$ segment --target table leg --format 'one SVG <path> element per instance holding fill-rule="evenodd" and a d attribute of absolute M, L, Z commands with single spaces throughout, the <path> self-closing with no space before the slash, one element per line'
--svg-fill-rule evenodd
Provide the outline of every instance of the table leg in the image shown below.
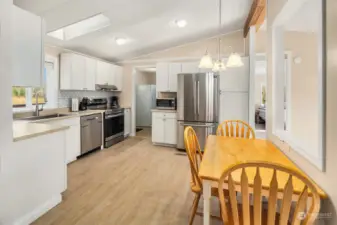
<path fill-rule="evenodd" d="M 210 204 L 211 196 L 211 181 L 205 180 L 203 182 L 203 194 L 204 204 L 203 208 L 204 212 L 203 219 L 203 225 L 210 225 L 210 212 L 211 208 Z"/>

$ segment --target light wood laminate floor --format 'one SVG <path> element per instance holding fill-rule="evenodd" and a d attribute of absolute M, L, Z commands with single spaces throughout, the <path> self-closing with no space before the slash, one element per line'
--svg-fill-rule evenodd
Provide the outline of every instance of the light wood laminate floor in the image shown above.
<path fill-rule="evenodd" d="M 35 225 L 183 225 L 187 225 L 193 198 L 189 187 L 190 175 L 188 160 L 185 154 L 179 152 L 172 148 L 153 146 L 149 137 L 132 137 L 106 150 L 95 152 L 68 165 L 68 188 L 63 194 L 63 201 L 58 205 L 33 223 Z M 218 201 L 213 200 L 213 214 L 218 215 Z M 202 217 L 196 216 L 194 225 L 202 225 Z M 202 212 L 202 200 L 200 202 L 198 211 Z M 215 219 L 212 224 L 216 225 L 221 223 Z"/>

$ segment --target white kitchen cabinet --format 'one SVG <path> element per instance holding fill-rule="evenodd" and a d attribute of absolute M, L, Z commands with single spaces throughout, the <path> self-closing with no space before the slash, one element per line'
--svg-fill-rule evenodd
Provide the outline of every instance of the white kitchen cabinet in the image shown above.
<path fill-rule="evenodd" d="M 177 81 L 178 79 L 177 74 L 181 73 L 181 63 L 159 63 L 157 64 L 156 77 L 156 88 L 157 92 L 177 92 Z"/>
<path fill-rule="evenodd" d="M 108 84 L 108 77 L 110 72 L 112 73 L 111 69 L 112 69 L 109 64 L 101 61 L 97 61 L 96 76 L 96 84 Z"/>
<path fill-rule="evenodd" d="M 121 66 L 117 66 L 116 64 L 114 71 L 115 84 L 113 84 L 117 87 L 118 91 L 122 91 L 123 89 L 123 68 Z"/>
<path fill-rule="evenodd" d="M 26 86 L 39 87 L 43 85 L 44 65 L 44 22 L 40 17 L 13 5 L 12 8 L 12 44 L 12 58 L 13 62 L 12 73 L 12 86 Z"/>
<path fill-rule="evenodd" d="M 158 113 L 152 113 L 152 142 L 155 143 L 165 143 L 165 125 L 164 118 Z"/>
<path fill-rule="evenodd" d="M 126 137 L 130 135 L 131 131 L 131 112 L 130 108 L 125 108 L 124 111 L 124 136 Z"/>
<path fill-rule="evenodd" d="M 72 54 L 71 57 L 71 86 L 72 90 L 85 90 L 86 88 L 86 60 L 83 56 L 75 54 Z"/>
<path fill-rule="evenodd" d="M 172 92 L 177 92 L 177 86 L 178 78 L 178 74 L 181 73 L 182 69 L 182 67 L 181 63 L 170 63 L 169 66 L 169 91 Z"/>
<path fill-rule="evenodd" d="M 114 85 L 115 83 L 115 75 L 114 77 L 115 69 L 115 65 L 111 64 L 101 61 L 97 61 L 96 81 L 96 84 L 105 85 Z"/>
<path fill-rule="evenodd" d="M 157 92 L 169 92 L 169 70 L 168 63 L 158 63 L 156 67 L 156 88 Z"/>
<path fill-rule="evenodd" d="M 249 58 L 247 57 L 243 57 L 242 60 L 244 64 L 242 67 L 234 68 L 227 68 L 227 70 L 221 72 L 220 75 L 220 90 L 225 91 L 240 91 L 240 92 L 244 91 L 249 91 L 249 79 L 250 75 L 249 68 Z"/>
<path fill-rule="evenodd" d="M 198 67 L 199 65 L 199 63 L 197 62 L 185 62 L 187 63 L 182 63 L 181 73 L 199 73 L 199 71 L 200 71 Z"/>
<path fill-rule="evenodd" d="M 69 126 L 69 127 L 66 131 L 65 129 L 66 135 L 66 163 L 69 163 L 76 160 L 77 158 L 81 153 L 81 133 L 80 120 L 79 116 L 74 118 L 66 119 L 62 119 L 45 122 L 42 121 L 41 123 L 58 125 L 61 126 Z"/>
<path fill-rule="evenodd" d="M 95 82 L 96 64 L 96 60 L 91 58 L 76 54 L 70 53 L 61 54 L 60 73 L 60 90 L 95 90 Z"/>
<path fill-rule="evenodd" d="M 170 112 L 153 112 L 152 115 L 152 142 L 158 144 L 172 145 L 176 145 L 177 143 L 177 126 L 176 113 Z"/>
<path fill-rule="evenodd" d="M 92 58 L 86 57 L 85 60 L 85 87 L 83 87 L 87 90 L 95 90 L 96 74 L 96 64 L 97 64 L 96 60 Z"/>

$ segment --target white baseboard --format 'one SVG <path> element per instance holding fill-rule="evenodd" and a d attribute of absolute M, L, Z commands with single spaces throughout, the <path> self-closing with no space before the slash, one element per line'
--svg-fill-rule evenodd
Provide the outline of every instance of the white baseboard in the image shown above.
<path fill-rule="evenodd" d="M 57 205 L 62 201 L 62 197 L 61 194 L 57 194 L 59 195 L 54 196 L 46 202 L 43 204 L 34 209 L 33 211 L 29 213 L 17 220 L 12 224 L 16 225 L 28 225 L 40 217 L 48 211 Z"/>

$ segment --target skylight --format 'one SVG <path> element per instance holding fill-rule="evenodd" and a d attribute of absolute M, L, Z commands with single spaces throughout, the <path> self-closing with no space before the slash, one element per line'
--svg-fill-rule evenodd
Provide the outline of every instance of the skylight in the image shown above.
<path fill-rule="evenodd" d="M 47 35 L 61 40 L 70 40 L 77 37 L 99 30 L 110 25 L 110 19 L 102 14 L 99 14 L 89 18 L 67 26 L 51 32 L 47 33 Z"/>

